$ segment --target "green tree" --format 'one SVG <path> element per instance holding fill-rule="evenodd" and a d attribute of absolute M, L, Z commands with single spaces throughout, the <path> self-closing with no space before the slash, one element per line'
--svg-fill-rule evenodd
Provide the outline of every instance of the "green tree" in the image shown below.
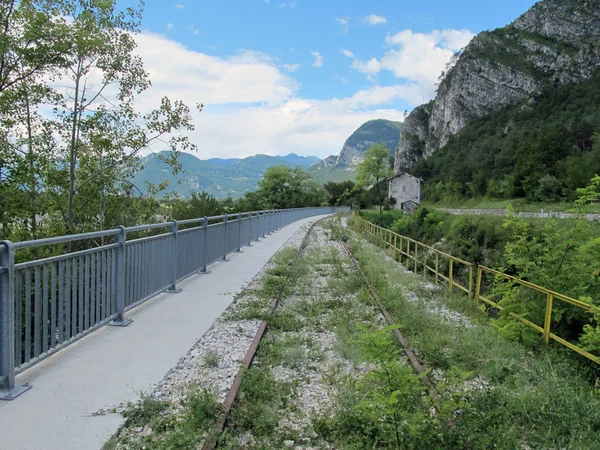
<path fill-rule="evenodd" d="M 368 149 L 363 160 L 359 165 L 357 179 L 358 185 L 365 188 L 375 185 L 380 213 L 382 213 L 384 199 L 380 185 L 381 182 L 390 176 L 392 171 L 388 160 L 389 150 L 385 144 L 375 144 Z"/>
<path fill-rule="evenodd" d="M 334 182 L 328 182 L 323 186 L 330 196 L 328 201 L 331 206 L 346 204 L 351 193 L 355 187 L 355 183 L 349 180 L 348 181 Z"/>
<path fill-rule="evenodd" d="M 139 218 L 152 217 L 157 207 L 156 202 L 131 199 L 141 191 L 128 181 L 139 168 L 139 152 L 160 141 L 172 150 L 168 162 L 174 171 L 180 170 L 177 158 L 179 151 L 196 149 L 183 132 L 193 129 L 190 110 L 184 103 L 164 98 L 154 111 L 139 112 L 134 105 L 135 98 L 151 85 L 140 58 L 135 55 L 135 35 L 140 32 L 141 4 L 118 11 L 115 1 L 62 0 L 26 0 L 4 3 L 0 8 L 0 211 L 3 237 L 38 238 L 38 223 L 43 217 L 46 234 L 60 234 L 107 228 L 138 220 L 131 214 L 140 214 Z M 154 193 L 166 186 L 159 185 L 149 190 Z"/>
<path fill-rule="evenodd" d="M 321 206 L 327 202 L 328 194 L 323 186 L 310 177 L 306 171 L 299 167 L 291 168 L 284 166 L 275 166 L 268 169 L 258 184 L 256 192 L 256 196 L 262 200 L 263 208 L 274 209 L 295 208 L 313 206 Z"/>

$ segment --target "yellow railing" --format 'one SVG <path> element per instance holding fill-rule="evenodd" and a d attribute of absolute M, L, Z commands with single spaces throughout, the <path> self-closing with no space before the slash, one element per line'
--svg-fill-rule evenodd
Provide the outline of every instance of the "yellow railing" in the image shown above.
<path fill-rule="evenodd" d="M 436 284 L 441 279 L 447 282 L 450 291 L 457 289 L 464 291 L 468 296 L 473 296 L 473 264 L 448 254 L 408 237 L 401 235 L 390 230 L 376 225 L 359 217 L 354 216 L 360 228 L 368 233 L 388 247 L 393 250 L 394 259 L 406 264 L 408 268 L 412 268 L 415 273 L 422 271 L 425 276 L 428 272 L 435 276 Z M 468 272 L 467 280 L 468 286 L 461 285 L 456 276 L 457 274 L 455 265 L 462 267 Z M 440 263 L 448 262 L 448 271 L 443 273 L 440 269 Z M 430 267 L 429 263 L 434 263 L 434 267 Z"/>
<path fill-rule="evenodd" d="M 505 309 L 501 305 L 481 295 L 481 290 L 484 273 L 488 273 L 500 278 L 520 285 L 537 292 L 544 294 L 546 297 L 546 303 L 543 328 L 531 321 L 513 312 L 509 312 L 509 315 L 519 320 L 530 327 L 541 333 L 543 338 L 547 344 L 550 338 L 587 358 L 599 364 L 600 364 L 600 358 L 597 357 L 569 342 L 563 339 L 551 332 L 553 304 L 555 299 L 571 304 L 585 311 L 591 311 L 591 306 L 585 303 L 551 290 L 506 274 L 484 266 L 478 266 L 477 282 L 475 296 L 477 302 L 482 301 L 499 310 Z"/>
<path fill-rule="evenodd" d="M 508 314 L 541 333 L 546 344 L 551 339 L 561 344 L 596 363 L 600 364 L 600 358 L 563 339 L 551 332 L 553 305 L 555 299 L 571 304 L 588 312 L 592 311 L 590 305 L 554 291 L 514 277 L 484 266 L 477 266 L 477 275 L 475 292 L 472 291 L 473 283 L 473 272 L 474 264 L 440 251 L 432 247 L 374 224 L 355 214 L 354 218 L 359 228 L 371 235 L 393 251 L 394 259 L 403 262 L 416 273 L 420 273 L 420 267 L 425 275 L 430 271 L 435 277 L 436 283 L 441 278 L 447 282 L 449 291 L 457 288 L 474 297 L 476 302 L 482 301 L 499 310 L 504 310 L 503 306 L 485 297 L 481 293 L 484 274 L 490 274 L 520 285 L 532 290 L 546 295 L 546 303 L 543 327 L 513 312 Z M 468 287 L 460 285 L 456 280 L 455 263 L 463 266 L 468 272 Z M 447 276 L 440 271 L 440 259 L 445 257 L 448 261 L 448 271 Z M 435 268 L 428 266 L 428 260 L 435 258 Z M 422 257 L 419 262 L 419 253 Z"/>

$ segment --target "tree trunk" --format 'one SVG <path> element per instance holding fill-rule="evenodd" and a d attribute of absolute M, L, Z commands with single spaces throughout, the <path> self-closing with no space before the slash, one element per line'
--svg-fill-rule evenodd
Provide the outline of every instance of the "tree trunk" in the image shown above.
<path fill-rule="evenodd" d="M 69 182 L 68 202 L 67 211 L 67 220 L 68 234 L 74 234 L 74 218 L 73 201 L 75 193 L 75 175 L 77 156 L 77 148 L 78 144 L 77 139 L 78 117 L 78 104 L 80 84 L 81 74 L 81 59 L 78 64 L 76 75 L 72 119 L 71 141 L 70 148 L 70 159 Z"/>
<path fill-rule="evenodd" d="M 379 179 L 376 180 L 377 194 L 378 192 L 379 205 L 380 215 L 382 215 L 382 205 L 383 201 L 379 184 Z"/>
<path fill-rule="evenodd" d="M 28 158 L 30 174 L 30 202 L 31 214 L 30 218 L 31 222 L 31 231 L 30 236 L 34 241 L 37 237 L 37 186 L 35 170 L 35 161 L 33 139 L 32 125 L 29 96 L 27 88 L 25 88 L 25 95 L 27 119 L 28 141 Z"/>

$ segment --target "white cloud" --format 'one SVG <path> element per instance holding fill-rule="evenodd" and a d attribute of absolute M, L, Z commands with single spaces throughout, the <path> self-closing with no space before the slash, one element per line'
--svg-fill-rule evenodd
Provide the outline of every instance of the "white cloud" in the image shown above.
<path fill-rule="evenodd" d="M 343 27 L 342 30 L 345 34 L 346 33 L 349 31 L 349 22 L 348 18 L 342 17 L 337 17 L 333 19 Z"/>
<path fill-rule="evenodd" d="M 175 6 L 174 4 L 175 8 L 181 10 L 185 8 L 185 6 L 181 4 L 175 4 Z"/>
<path fill-rule="evenodd" d="M 346 49 L 342 49 L 341 52 L 343 55 L 349 58 L 355 58 L 355 57 L 354 53 Z"/>
<path fill-rule="evenodd" d="M 321 54 L 318 52 L 314 51 L 310 53 L 315 59 L 312 65 L 314 67 L 322 67 L 323 65 L 323 58 Z"/>
<path fill-rule="evenodd" d="M 411 30 L 404 30 L 392 35 L 387 36 L 385 42 L 390 48 L 381 59 L 372 58 L 365 62 L 355 57 L 351 67 L 366 75 L 368 79 L 372 79 L 383 70 L 391 71 L 396 77 L 419 85 L 425 94 L 426 99 L 433 97 L 436 84 L 440 75 L 455 52 L 467 45 L 474 35 L 471 31 L 465 29 L 461 30 L 446 29 L 444 30 L 434 30 L 429 33 L 415 33 Z M 346 56 L 350 57 L 351 52 L 347 52 Z"/>
<path fill-rule="evenodd" d="M 278 8 L 283 9 L 295 9 L 297 5 L 296 2 L 291 2 L 287 3 L 283 2 L 278 6 Z"/>
<path fill-rule="evenodd" d="M 197 28 L 193 26 L 187 26 L 186 28 L 190 31 L 195 35 L 198 35 L 200 32 L 201 31 Z"/>
<path fill-rule="evenodd" d="M 168 23 L 167 26 L 167 30 L 172 30 L 174 28 L 174 24 L 170 23 Z"/>
<path fill-rule="evenodd" d="M 448 62 L 456 51 L 467 45 L 474 35 L 470 30 L 435 30 L 427 34 L 415 33 L 410 30 L 405 30 L 386 38 L 386 43 L 392 47 L 381 60 L 381 68 L 393 72 L 397 78 L 407 78 L 433 87 Z"/>
<path fill-rule="evenodd" d="M 355 59 L 352 64 L 352 68 L 353 68 L 366 75 L 370 79 L 371 79 L 380 72 L 381 66 L 380 62 L 376 58 L 372 58 L 366 62 L 364 62 L 358 59 Z"/>
<path fill-rule="evenodd" d="M 296 71 L 300 68 L 300 64 L 283 64 L 282 67 L 283 68 L 289 72 L 292 73 Z"/>
<path fill-rule="evenodd" d="M 406 99 L 415 105 L 421 103 L 419 86 L 373 86 L 346 98 L 326 100 L 303 99 L 298 96 L 299 84 L 279 67 L 276 60 L 259 52 L 247 50 L 232 56 L 221 58 L 193 51 L 161 35 L 147 32 L 137 36 L 138 45 L 137 52 L 142 58 L 154 85 L 137 99 L 136 106 L 144 112 L 157 106 L 164 95 L 174 100 L 182 100 L 191 106 L 197 103 L 205 103 L 204 112 L 194 115 L 195 130 L 188 135 L 199 148 L 198 157 L 243 157 L 258 153 L 277 154 L 292 152 L 323 157 L 338 152 L 349 135 L 365 121 L 378 118 L 403 120 L 403 112 L 393 109 L 394 101 Z"/>
<path fill-rule="evenodd" d="M 368 25 L 374 26 L 384 24 L 388 23 L 387 22 L 387 18 L 383 16 L 379 16 L 374 14 L 372 14 L 364 18 Z"/>

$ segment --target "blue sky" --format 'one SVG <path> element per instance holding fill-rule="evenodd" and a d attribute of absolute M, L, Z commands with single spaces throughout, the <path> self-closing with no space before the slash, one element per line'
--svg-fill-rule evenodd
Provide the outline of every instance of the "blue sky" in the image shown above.
<path fill-rule="evenodd" d="M 280 154 L 291 152 L 322 157 L 339 152 L 344 141 L 355 128 L 365 121 L 374 118 L 402 120 L 403 114 L 434 95 L 437 77 L 453 53 L 466 45 L 474 34 L 508 24 L 533 5 L 533 0 L 478 1 L 474 0 L 369 1 L 347 0 L 274 0 L 184 1 L 146 0 L 139 50 L 153 81 L 153 86 L 141 104 L 148 105 L 165 94 L 191 103 L 202 102 L 207 108 L 195 119 L 197 129 L 191 137 L 199 146 L 198 157 L 239 157 L 257 153 Z"/>

